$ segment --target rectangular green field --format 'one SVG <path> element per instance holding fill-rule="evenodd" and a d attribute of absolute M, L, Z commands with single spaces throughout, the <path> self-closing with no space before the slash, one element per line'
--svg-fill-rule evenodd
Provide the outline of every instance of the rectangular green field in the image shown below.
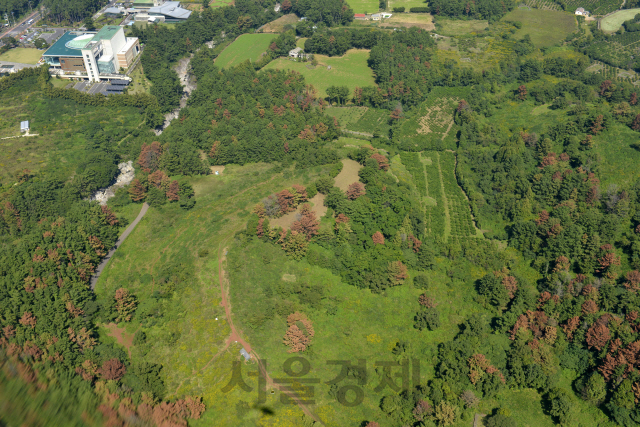
<path fill-rule="evenodd" d="M 263 68 L 264 70 L 273 69 L 293 70 L 302 74 L 308 84 L 312 84 L 318 91 L 319 96 L 326 97 L 326 89 L 332 85 L 347 86 L 352 92 L 355 87 L 371 86 L 375 85 L 373 74 L 372 70 L 368 67 L 367 62 L 369 55 L 369 50 L 358 50 L 352 49 L 347 52 L 341 57 L 330 57 L 322 55 L 314 55 L 319 64 L 313 69 L 310 69 L 311 65 L 309 62 L 297 62 L 289 60 L 285 58 L 279 58 L 273 61 Z M 216 61 L 220 60 L 220 56 Z M 331 69 L 327 69 L 330 65 Z"/>
<path fill-rule="evenodd" d="M 256 61 L 260 59 L 260 55 L 267 50 L 271 40 L 277 37 L 272 34 L 246 34 L 240 36 L 219 55 L 215 60 L 215 64 L 222 68 L 229 68 L 238 65 L 246 60 Z"/>
<path fill-rule="evenodd" d="M 379 0 L 351 0 L 347 2 L 352 9 L 353 9 L 354 13 L 369 13 L 367 14 L 376 13 L 379 11 Z"/>
<path fill-rule="evenodd" d="M 32 64 L 36 64 L 40 59 L 42 55 L 43 51 L 33 48 L 14 48 L 0 55 L 0 61 L 14 62 L 19 63 Z"/>
<path fill-rule="evenodd" d="M 468 34 L 475 32 L 480 32 L 488 27 L 488 21 L 484 20 L 454 20 L 442 18 L 438 18 L 436 22 L 436 29 L 438 34 L 449 36 L 456 36 Z"/>
<path fill-rule="evenodd" d="M 565 39 L 567 35 L 573 32 L 577 29 L 577 22 L 575 16 L 567 12 L 533 9 L 529 10 L 525 9 L 514 9 L 501 19 L 507 21 L 518 21 L 522 23 L 522 28 L 517 31 L 514 35 L 514 39 L 522 39 L 526 34 L 530 35 L 532 41 L 536 47 L 546 47 L 551 46 Z"/>
<path fill-rule="evenodd" d="M 217 8 L 219 7 L 233 5 L 233 0 L 212 0 L 209 4 L 210 7 L 213 8 Z"/>
<path fill-rule="evenodd" d="M 410 8 L 417 7 L 427 7 L 429 2 L 422 0 L 388 0 L 388 11 L 393 11 L 393 8 L 401 7 L 405 7 L 405 11 L 408 12 Z"/>

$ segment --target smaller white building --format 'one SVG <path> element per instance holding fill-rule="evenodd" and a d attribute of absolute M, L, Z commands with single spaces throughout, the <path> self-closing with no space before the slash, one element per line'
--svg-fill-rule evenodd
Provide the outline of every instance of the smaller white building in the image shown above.
<path fill-rule="evenodd" d="M 289 57 L 296 58 L 303 58 L 306 56 L 302 48 L 298 47 L 296 47 L 296 48 L 289 51 Z"/>
<path fill-rule="evenodd" d="M 585 10 L 584 8 L 580 7 L 576 9 L 575 14 L 575 15 L 582 16 L 586 16 L 586 17 L 590 16 L 590 12 Z"/>
<path fill-rule="evenodd" d="M 371 16 L 371 20 L 376 21 L 380 21 L 381 19 L 381 14 L 379 13 L 375 13 L 377 14 L 372 14 Z"/>
<path fill-rule="evenodd" d="M 21 121 L 20 126 L 21 133 L 22 132 L 26 132 L 28 133 L 30 128 L 29 123 L 29 121 Z"/>

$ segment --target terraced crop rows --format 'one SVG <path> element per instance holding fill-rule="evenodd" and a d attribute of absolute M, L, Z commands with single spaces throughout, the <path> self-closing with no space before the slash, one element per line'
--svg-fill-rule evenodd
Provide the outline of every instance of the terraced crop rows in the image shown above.
<path fill-rule="evenodd" d="M 458 185 L 455 175 L 455 154 L 451 152 L 446 151 L 439 153 L 439 160 L 443 186 L 445 190 L 446 202 L 449 213 L 451 228 L 450 236 L 454 237 L 460 237 L 475 236 L 475 231 L 468 202 L 464 194 Z"/>

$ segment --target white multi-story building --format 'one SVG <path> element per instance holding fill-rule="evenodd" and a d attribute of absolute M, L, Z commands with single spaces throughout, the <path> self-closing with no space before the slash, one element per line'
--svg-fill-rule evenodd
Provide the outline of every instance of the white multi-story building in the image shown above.
<path fill-rule="evenodd" d="M 128 68 L 140 51 L 139 39 L 125 37 L 123 28 L 119 26 L 104 26 L 98 33 L 76 32 L 67 32 L 43 54 L 44 61 L 54 68 L 62 70 L 65 74 L 86 75 L 90 81 L 98 81 L 102 78 L 110 78 L 117 73 L 120 68 Z"/>

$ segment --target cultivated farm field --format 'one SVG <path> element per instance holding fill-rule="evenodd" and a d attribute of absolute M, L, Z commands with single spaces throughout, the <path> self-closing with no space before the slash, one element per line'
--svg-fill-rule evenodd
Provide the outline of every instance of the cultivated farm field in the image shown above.
<path fill-rule="evenodd" d="M 215 60 L 215 64 L 222 68 L 228 68 L 233 67 L 247 60 L 255 61 L 259 60 L 262 53 L 266 52 L 270 42 L 275 36 L 271 34 L 244 34 L 239 37 L 225 49 Z"/>
<path fill-rule="evenodd" d="M 279 58 L 273 61 L 263 68 L 263 72 L 270 69 L 294 70 L 302 74 L 308 84 L 312 84 L 317 90 L 321 97 L 326 97 L 326 89 L 330 86 L 336 85 L 347 86 L 352 92 L 355 87 L 370 86 L 375 85 L 372 70 L 368 67 L 367 62 L 369 54 L 369 50 L 361 50 L 351 49 L 340 57 L 330 57 L 322 55 L 314 55 L 318 61 L 318 65 L 313 69 L 310 62 L 298 62 L 292 61 L 286 58 Z M 329 65 L 331 69 L 327 68 Z M 219 56 L 216 63 L 220 58 Z"/>
<path fill-rule="evenodd" d="M 391 12 L 393 8 L 400 7 L 405 7 L 405 11 L 408 12 L 410 8 L 415 7 L 424 7 L 428 6 L 428 2 L 423 0 L 389 0 L 387 10 Z"/>
<path fill-rule="evenodd" d="M 601 20 L 600 24 L 600 28 L 605 31 L 610 32 L 614 32 L 618 30 L 625 21 L 632 19 L 636 14 L 640 13 L 640 8 L 636 8 L 630 9 L 621 10 L 606 17 Z"/>
<path fill-rule="evenodd" d="M 392 17 L 384 20 L 381 25 L 384 26 L 394 26 L 411 27 L 415 26 L 429 31 L 434 29 L 433 18 L 432 14 L 416 13 L 394 13 Z"/>
<path fill-rule="evenodd" d="M 530 35 L 532 41 L 536 47 L 545 47 L 553 45 L 565 39 L 567 35 L 573 32 L 577 29 L 577 22 L 575 16 L 566 12 L 547 10 L 532 9 L 530 10 L 518 8 L 505 15 L 502 19 L 504 21 L 518 21 L 522 23 L 522 27 L 514 34 L 514 38 L 519 39 L 523 38 L 526 34 Z"/>
<path fill-rule="evenodd" d="M 348 3 L 351 8 L 353 9 L 354 13 L 369 13 L 367 14 L 376 13 L 379 11 L 379 0 L 350 0 Z"/>
<path fill-rule="evenodd" d="M 267 24 L 263 27 L 261 31 L 265 33 L 280 33 L 284 31 L 284 25 L 293 25 L 299 21 L 299 18 L 294 14 L 287 14 Z"/>

